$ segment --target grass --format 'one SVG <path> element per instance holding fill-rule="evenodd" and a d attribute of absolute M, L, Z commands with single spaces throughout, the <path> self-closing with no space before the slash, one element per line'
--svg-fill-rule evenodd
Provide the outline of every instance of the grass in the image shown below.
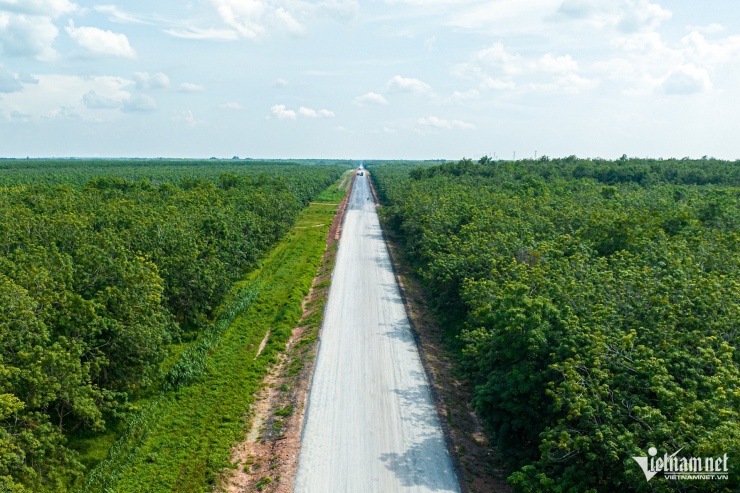
<path fill-rule="evenodd" d="M 337 183 L 331 186 L 325 190 L 316 198 L 314 202 L 325 202 L 331 204 L 335 204 L 341 202 L 345 195 L 345 193 L 347 182 L 351 178 L 351 174 L 354 173 L 354 170 L 350 170 L 344 174 Z"/>
<path fill-rule="evenodd" d="M 140 404 L 142 410 L 133 417 L 119 439 L 111 447 L 107 457 L 90 474 L 84 491 L 95 492 L 114 491 L 118 493 L 145 491 L 152 492 L 203 492 L 212 490 L 218 473 L 229 465 L 231 447 L 243 435 L 250 407 L 268 369 L 285 347 L 286 343 L 303 312 L 301 302 L 308 292 L 321 262 L 329 226 L 336 212 L 336 206 L 318 203 L 306 207 L 294 228 L 263 261 L 260 267 L 234 286 L 211 330 L 183 351 L 176 362 L 168 362 L 166 391 Z M 334 184 L 316 200 L 338 203 L 345 193 Z M 271 333 L 263 352 L 256 358 L 258 347 L 269 328 Z M 102 445 L 89 447 L 99 456 Z M 107 445 L 112 438 L 106 435 Z M 286 415 L 293 410 L 284 409 Z"/>
<path fill-rule="evenodd" d="M 294 406 L 290 404 L 280 409 L 274 413 L 277 417 L 278 416 L 286 417 L 291 416 L 294 410 Z"/>
<path fill-rule="evenodd" d="M 268 476 L 264 476 L 257 482 L 256 487 L 258 491 L 262 491 L 264 487 L 271 483 L 272 483 L 272 478 Z"/>

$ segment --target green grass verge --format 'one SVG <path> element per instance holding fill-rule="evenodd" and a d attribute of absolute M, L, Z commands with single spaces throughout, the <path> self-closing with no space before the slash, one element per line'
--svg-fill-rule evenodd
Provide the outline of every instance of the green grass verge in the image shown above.
<path fill-rule="evenodd" d="M 207 343 L 195 343 L 182 353 L 183 357 L 196 360 L 193 375 L 183 370 L 189 368 L 183 358 L 173 365 L 180 368 L 178 384 L 152 398 L 140 403 L 141 411 L 130 420 L 126 429 L 110 449 L 107 459 L 99 463 L 89 476 L 84 492 L 200 492 L 212 490 L 218 474 L 229 465 L 231 446 L 243 436 L 250 407 L 268 369 L 282 351 L 302 313 L 301 302 L 308 292 L 321 261 L 329 226 L 337 208 L 315 203 L 305 209 L 291 233 L 272 251 L 259 268 L 233 287 L 230 303 L 241 293 L 255 293 L 243 311 L 235 313 L 228 308 L 223 309 L 232 320 L 225 326 L 217 319 L 214 324 L 219 329 L 207 334 Z M 334 204 L 342 199 L 335 184 L 318 198 Z M 263 352 L 257 358 L 257 350 L 268 329 L 272 331 Z M 108 445 L 112 438 L 105 436 Z"/>
<path fill-rule="evenodd" d="M 323 202 L 332 203 L 332 204 L 341 202 L 345 195 L 348 182 L 349 183 L 355 170 L 349 170 L 345 172 L 338 182 L 324 190 L 315 200 L 315 202 Z"/>

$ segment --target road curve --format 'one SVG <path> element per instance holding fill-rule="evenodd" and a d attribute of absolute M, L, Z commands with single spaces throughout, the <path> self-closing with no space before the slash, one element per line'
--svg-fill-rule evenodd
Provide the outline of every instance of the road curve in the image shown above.
<path fill-rule="evenodd" d="M 411 331 L 380 227 L 367 176 L 357 176 L 346 213 L 310 392 L 294 493 L 335 493 L 460 492 L 430 394 L 429 387 Z"/>

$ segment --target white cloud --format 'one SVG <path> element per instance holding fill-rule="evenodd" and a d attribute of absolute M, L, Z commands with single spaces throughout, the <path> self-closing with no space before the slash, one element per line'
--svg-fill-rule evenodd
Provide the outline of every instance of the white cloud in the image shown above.
<path fill-rule="evenodd" d="M 423 117 L 418 119 L 417 122 L 418 123 L 425 126 L 431 126 L 439 128 L 446 128 L 448 129 L 453 127 L 450 122 L 446 120 L 441 119 L 435 116 L 431 116 L 429 117 Z"/>
<path fill-rule="evenodd" d="M 111 91 L 110 88 L 103 87 L 102 89 L 107 94 L 101 94 L 94 89 L 87 92 L 81 98 L 83 104 L 85 108 L 93 110 L 110 109 L 119 109 L 124 112 L 130 113 L 145 112 L 151 112 L 157 109 L 157 101 L 150 96 L 141 94 L 136 96 L 120 89 Z"/>
<path fill-rule="evenodd" d="M 454 128 L 467 129 L 475 129 L 475 125 L 459 120 L 452 120 L 452 125 Z"/>
<path fill-rule="evenodd" d="M 656 92 L 673 95 L 690 94 L 710 91 L 713 86 L 712 79 L 719 76 L 723 68 L 735 64 L 740 56 L 740 36 L 733 35 L 718 39 L 708 40 L 702 32 L 694 30 L 677 42 L 670 43 L 657 31 L 642 31 L 617 36 L 612 39 L 611 45 L 616 53 L 613 58 L 593 63 L 593 72 L 600 72 L 613 81 L 623 86 L 625 94 L 650 94 Z"/>
<path fill-rule="evenodd" d="M 579 94 L 585 91 L 591 90 L 597 87 L 600 82 L 598 79 L 584 77 L 574 73 L 567 73 L 554 79 L 554 83 L 542 86 L 543 90 L 548 90 L 554 92 L 562 92 L 572 94 Z"/>
<path fill-rule="evenodd" d="M 82 27 L 76 28 L 73 21 L 71 19 L 68 25 L 65 29 L 69 36 L 74 40 L 82 47 L 95 54 L 107 56 L 112 56 L 132 59 L 136 57 L 136 53 L 129 43 L 129 41 L 125 34 L 115 33 L 97 28 L 93 27 Z"/>
<path fill-rule="evenodd" d="M 623 2 L 621 16 L 617 24 L 618 28 L 624 31 L 649 30 L 656 29 L 662 22 L 672 18 L 672 12 L 662 7 L 656 3 L 652 3 L 648 0 L 627 0 Z"/>
<path fill-rule="evenodd" d="M 192 128 L 198 125 L 204 123 L 197 119 L 193 114 L 192 110 L 186 110 L 188 111 L 177 112 L 172 118 L 173 121 L 183 123 Z"/>
<path fill-rule="evenodd" d="M 497 42 L 491 46 L 478 52 L 475 57 L 477 61 L 486 66 L 496 69 L 496 71 L 508 76 L 517 75 L 523 72 L 525 61 L 521 55 L 509 53 L 501 42 Z"/>
<path fill-rule="evenodd" d="M 213 9 L 220 22 L 219 26 L 209 27 L 193 22 L 186 23 L 174 21 L 168 22 L 173 26 L 163 30 L 171 36 L 185 39 L 231 41 L 241 39 L 257 40 L 265 37 L 271 32 L 284 32 L 294 36 L 304 35 L 307 30 L 306 23 L 321 18 L 332 18 L 340 22 L 346 22 L 356 17 L 359 7 L 358 0 L 320 0 L 316 2 L 303 0 L 206 0 Z M 135 20 L 146 22 L 146 18 L 131 16 Z"/>
<path fill-rule="evenodd" d="M 611 45 L 619 50 L 642 56 L 662 55 L 669 50 L 665 45 L 661 35 L 657 32 L 652 31 L 648 32 L 639 32 L 613 38 Z"/>
<path fill-rule="evenodd" d="M 287 119 L 294 120 L 299 116 L 307 118 L 330 118 L 335 116 L 335 113 L 326 109 L 316 110 L 312 108 L 301 106 L 298 111 L 289 109 L 283 104 L 273 105 L 271 109 L 272 114 L 274 115 L 279 119 Z"/>
<path fill-rule="evenodd" d="M 242 107 L 239 103 L 235 102 L 229 102 L 222 104 L 220 107 L 224 109 L 235 110 L 240 110 L 243 108 Z"/>
<path fill-rule="evenodd" d="M 3 53 L 10 56 L 31 57 L 41 61 L 48 61 L 56 58 L 56 51 L 51 47 L 59 32 L 50 17 L 34 16 L 11 14 L 0 11 L 0 45 Z"/>
<path fill-rule="evenodd" d="M 81 120 L 82 116 L 78 113 L 74 107 L 59 107 L 51 111 L 50 117 L 54 119 L 64 119 Z"/>
<path fill-rule="evenodd" d="M 721 32 L 725 31 L 725 27 L 721 24 L 717 23 L 712 23 L 706 26 L 690 25 L 686 26 L 686 29 L 690 31 L 695 31 L 703 33 L 710 34 Z"/>
<path fill-rule="evenodd" d="M 537 68 L 545 72 L 558 73 L 564 73 L 566 74 L 578 71 L 578 64 L 574 61 L 570 55 L 559 56 L 555 56 L 550 53 L 547 53 L 540 58 L 537 62 Z"/>
<path fill-rule="evenodd" d="M 279 78 L 275 81 L 274 86 L 274 87 L 279 88 L 283 88 L 288 86 L 288 82 L 285 80 L 281 78 Z"/>
<path fill-rule="evenodd" d="M 580 69 L 577 62 L 573 60 L 570 55 L 557 56 L 547 53 L 537 60 L 533 68 L 534 73 L 545 74 L 550 78 L 543 83 L 533 85 L 539 90 L 547 91 L 562 92 L 576 94 L 586 90 L 592 89 L 598 85 L 598 80 L 589 78 L 579 75 Z"/>
<path fill-rule="evenodd" d="M 408 78 L 396 75 L 386 83 L 386 89 L 390 91 L 410 92 L 419 94 L 431 92 L 431 86 L 421 80 L 414 78 Z"/>
<path fill-rule="evenodd" d="M 223 23 L 230 27 L 242 37 L 249 39 L 254 39 L 264 34 L 265 30 L 262 24 L 262 18 L 266 9 L 265 3 L 259 0 L 211 0 L 219 15 Z"/>
<path fill-rule="evenodd" d="M 369 92 L 354 99 L 357 104 L 372 104 L 387 105 L 389 104 L 387 100 L 383 95 L 373 92 Z"/>
<path fill-rule="evenodd" d="M 704 69 L 691 64 L 675 67 L 662 81 L 661 88 L 666 94 L 673 95 L 686 95 L 710 91 L 713 86 L 708 72 Z"/>
<path fill-rule="evenodd" d="M 454 26 L 474 30 L 500 31 L 513 29 L 519 31 L 528 30 L 542 22 L 545 17 L 555 14 L 562 0 L 499 0 L 494 2 L 490 1 L 474 2 L 468 7 L 456 9 L 448 14 L 448 22 Z"/>
<path fill-rule="evenodd" d="M 311 108 L 301 106 L 299 110 L 300 115 L 311 118 L 316 118 L 333 117 L 335 116 L 334 112 L 324 109 L 319 110 L 315 110 Z"/>
<path fill-rule="evenodd" d="M 537 58 L 533 57 L 528 58 L 516 53 L 511 53 L 500 41 L 474 53 L 470 61 L 453 67 L 453 75 L 478 81 L 480 88 L 501 91 L 540 92 L 556 92 L 577 93 L 598 86 L 598 80 L 582 76 L 579 64 L 568 54 L 560 56 L 546 53 Z"/>
<path fill-rule="evenodd" d="M 693 31 L 682 39 L 679 49 L 681 49 L 685 58 L 698 63 L 713 65 L 724 63 L 740 55 L 740 36 L 734 35 L 726 38 L 717 42 L 708 42 L 703 35 L 697 31 Z"/>
<path fill-rule="evenodd" d="M 403 4 L 407 4 L 421 7 L 444 6 L 449 6 L 447 7 L 463 5 L 474 3 L 474 0 L 385 0 L 385 3 L 391 5 Z"/>
<path fill-rule="evenodd" d="M 181 83 L 179 86 L 179 90 L 182 92 L 203 92 L 207 89 L 204 86 L 192 83 L 186 83 Z"/>
<path fill-rule="evenodd" d="M 96 119 L 97 110 L 121 108 L 133 98 L 126 89 L 135 82 L 124 78 L 107 76 L 85 77 L 65 75 L 37 75 L 35 80 L 18 76 L 24 91 L 5 95 L 0 103 L 0 109 L 7 113 L 17 112 L 28 116 L 33 119 L 55 117 L 64 114 L 68 115 L 73 112 L 85 118 Z"/>
<path fill-rule="evenodd" d="M 492 89 L 500 91 L 508 91 L 513 90 L 517 88 L 517 84 L 510 80 L 503 80 L 488 76 L 484 76 L 480 83 L 480 87 L 486 89 Z"/>
<path fill-rule="evenodd" d="M 93 7 L 96 12 L 108 15 L 108 19 L 113 22 L 141 24 L 151 24 L 151 22 L 143 17 L 128 13 L 121 10 L 116 5 L 102 5 Z"/>
<path fill-rule="evenodd" d="M 730 61 L 740 56 L 740 36 L 734 35 L 725 38 L 712 41 L 707 40 L 703 34 L 697 31 L 693 31 L 681 39 L 679 43 L 673 45 L 666 43 L 659 32 L 644 32 L 631 34 L 614 38 L 611 45 L 617 49 L 628 62 L 638 66 L 641 71 L 654 72 L 662 70 L 666 65 L 671 66 L 680 63 L 694 63 L 701 65 L 714 67 Z"/>
<path fill-rule="evenodd" d="M 157 110 L 157 104 L 155 99 L 148 95 L 144 95 L 142 94 L 124 101 L 121 109 L 125 112 L 133 113 L 144 112 L 151 112 Z"/>
<path fill-rule="evenodd" d="M 123 106 L 123 101 L 119 99 L 98 94 L 95 90 L 91 90 L 83 95 L 82 100 L 85 106 L 90 109 L 117 109 Z"/>
<path fill-rule="evenodd" d="M 563 16 L 574 19 L 585 19 L 593 16 L 598 10 L 598 5 L 588 0 L 564 0 L 558 9 L 558 13 Z"/>
<path fill-rule="evenodd" d="M 186 28 L 164 29 L 165 33 L 177 38 L 193 40 L 233 41 L 239 39 L 239 35 L 236 31 L 228 29 L 205 29 L 194 27 L 186 27 Z"/>
<path fill-rule="evenodd" d="M 314 10 L 317 16 L 329 17 L 341 22 L 348 22 L 357 17 L 360 10 L 360 8 L 358 0 L 326 0 L 313 4 L 307 2 L 303 3 L 304 6 Z"/>
<path fill-rule="evenodd" d="M 296 119 L 297 115 L 295 111 L 287 109 L 285 105 L 280 104 L 278 105 L 274 105 L 271 109 L 272 114 L 276 116 L 277 118 L 282 119 Z"/>
<path fill-rule="evenodd" d="M 141 90 L 158 89 L 165 89 L 169 87 L 171 83 L 169 77 L 165 74 L 160 72 L 152 74 L 145 72 L 134 72 L 134 78 L 137 88 Z"/>
<path fill-rule="evenodd" d="M 61 15 L 74 12 L 79 9 L 77 5 L 67 0 L 0 0 L 0 10 L 10 12 L 29 15 L 57 18 Z"/>
<path fill-rule="evenodd" d="M 292 14 L 280 6 L 277 10 L 276 8 L 274 15 L 279 25 L 280 25 L 291 34 L 296 35 L 300 35 L 304 33 L 305 29 L 303 25 L 294 18 Z"/>
<path fill-rule="evenodd" d="M 427 117 L 418 118 L 417 123 L 426 127 L 432 127 L 442 129 L 474 129 L 475 125 L 459 120 L 448 120 L 439 118 L 435 116 L 431 116 Z"/>
<path fill-rule="evenodd" d="M 672 17 L 672 12 L 655 3 L 645 0 L 612 0 L 608 2 L 600 0 L 564 0 L 558 9 L 558 14 L 565 18 L 579 22 L 583 22 L 598 30 L 603 30 L 607 28 L 615 28 L 622 32 L 629 33 L 641 31 L 651 31 L 657 29 L 661 23 Z"/>
<path fill-rule="evenodd" d="M 458 91 L 454 91 L 451 97 L 451 101 L 461 101 L 474 100 L 479 98 L 480 94 L 478 90 L 474 89 L 470 89 L 470 90 L 463 92 Z"/>
<path fill-rule="evenodd" d="M 472 76 L 478 78 L 483 78 L 486 73 L 491 72 L 495 74 L 495 78 L 498 79 L 514 76 L 523 73 L 525 61 L 522 56 L 508 52 L 502 42 L 497 42 L 489 47 L 479 50 L 475 52 L 470 62 L 459 65 L 453 69 L 453 74 L 464 76 Z"/>

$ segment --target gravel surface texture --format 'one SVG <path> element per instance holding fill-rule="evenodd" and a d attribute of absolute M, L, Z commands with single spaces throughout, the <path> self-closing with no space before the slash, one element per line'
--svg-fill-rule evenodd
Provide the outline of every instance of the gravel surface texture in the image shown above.
<path fill-rule="evenodd" d="M 380 227 L 367 175 L 356 177 L 345 219 L 312 381 L 294 492 L 299 493 L 335 493 L 460 492 L 451 463 L 416 345 L 411 330 Z"/>

